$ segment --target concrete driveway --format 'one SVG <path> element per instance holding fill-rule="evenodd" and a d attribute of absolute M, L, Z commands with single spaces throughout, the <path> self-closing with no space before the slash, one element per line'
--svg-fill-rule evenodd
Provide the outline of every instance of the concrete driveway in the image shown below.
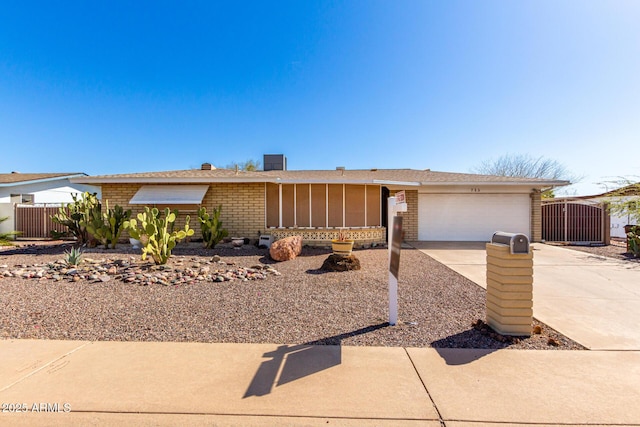
<path fill-rule="evenodd" d="M 533 244 L 534 264 L 533 312 L 537 319 L 590 349 L 597 350 L 640 350 L 640 264 L 597 256 L 560 247 L 542 244 Z M 478 242 L 411 242 L 413 246 L 486 289 L 486 261 L 485 244 Z"/>

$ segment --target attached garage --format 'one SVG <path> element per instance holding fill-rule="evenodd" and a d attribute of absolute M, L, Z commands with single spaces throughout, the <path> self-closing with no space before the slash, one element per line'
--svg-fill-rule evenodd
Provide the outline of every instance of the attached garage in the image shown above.
<path fill-rule="evenodd" d="M 404 237 L 408 241 L 489 241 L 495 231 L 525 233 L 533 242 L 541 240 L 541 194 L 546 189 L 568 184 L 567 181 L 455 173 L 408 169 L 380 169 L 352 170 L 341 168 L 334 170 L 287 170 L 245 171 L 213 168 L 209 163 L 198 169 L 78 178 L 72 182 L 101 186 L 104 198 L 136 211 L 136 203 L 190 206 L 222 207 L 221 219 L 232 235 L 243 236 L 272 235 L 275 239 L 300 234 L 306 242 L 325 244 L 342 232 L 361 242 L 381 243 L 385 241 L 387 221 L 387 198 L 401 191 L 405 192 L 407 210 L 402 212 Z"/>
<path fill-rule="evenodd" d="M 489 241 L 494 232 L 502 231 L 523 233 L 530 236 L 530 226 L 531 204 L 529 194 L 432 194 L 420 193 L 418 197 L 418 239 L 424 241 Z"/>

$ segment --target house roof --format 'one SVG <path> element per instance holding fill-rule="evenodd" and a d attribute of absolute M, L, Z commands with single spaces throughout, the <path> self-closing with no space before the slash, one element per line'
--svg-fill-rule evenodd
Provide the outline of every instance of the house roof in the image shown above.
<path fill-rule="evenodd" d="M 70 178 L 87 176 L 86 174 L 77 172 L 73 173 L 23 173 L 14 172 L 8 173 L 0 174 L 0 186 L 6 186 L 4 187 L 41 182 L 52 181 Z"/>
<path fill-rule="evenodd" d="M 613 190 L 608 191 L 603 193 L 594 195 L 578 196 L 569 196 L 560 199 L 572 199 L 585 200 L 602 198 L 615 197 L 640 196 L 640 182 L 632 184 Z"/>
<path fill-rule="evenodd" d="M 191 169 L 170 171 L 94 176 L 75 178 L 71 182 L 91 184 L 126 183 L 155 183 L 159 184 L 233 182 L 241 183 L 254 182 L 293 183 L 325 183 L 374 184 L 406 186 L 450 185 L 525 185 L 537 188 L 544 188 L 567 185 L 568 181 L 510 177 L 442 172 L 427 170 L 404 169 L 332 170 L 301 170 L 239 171 L 227 169 L 217 169 L 209 170 Z"/>

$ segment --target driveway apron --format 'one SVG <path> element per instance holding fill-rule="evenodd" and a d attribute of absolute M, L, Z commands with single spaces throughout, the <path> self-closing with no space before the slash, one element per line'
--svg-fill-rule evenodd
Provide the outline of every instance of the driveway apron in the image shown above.
<path fill-rule="evenodd" d="M 559 247 L 536 243 L 533 247 L 534 253 L 534 280 L 533 303 L 534 317 L 591 350 L 640 350 L 640 264 L 598 256 Z M 486 256 L 485 243 L 477 242 L 413 242 L 413 246 L 467 278 L 486 289 Z"/>

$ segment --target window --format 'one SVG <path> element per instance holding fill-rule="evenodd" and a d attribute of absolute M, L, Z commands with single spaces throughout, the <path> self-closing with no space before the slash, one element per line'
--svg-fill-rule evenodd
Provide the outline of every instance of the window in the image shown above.
<path fill-rule="evenodd" d="M 12 203 L 27 204 L 33 204 L 34 202 L 34 195 L 32 194 L 11 194 L 10 198 Z"/>

